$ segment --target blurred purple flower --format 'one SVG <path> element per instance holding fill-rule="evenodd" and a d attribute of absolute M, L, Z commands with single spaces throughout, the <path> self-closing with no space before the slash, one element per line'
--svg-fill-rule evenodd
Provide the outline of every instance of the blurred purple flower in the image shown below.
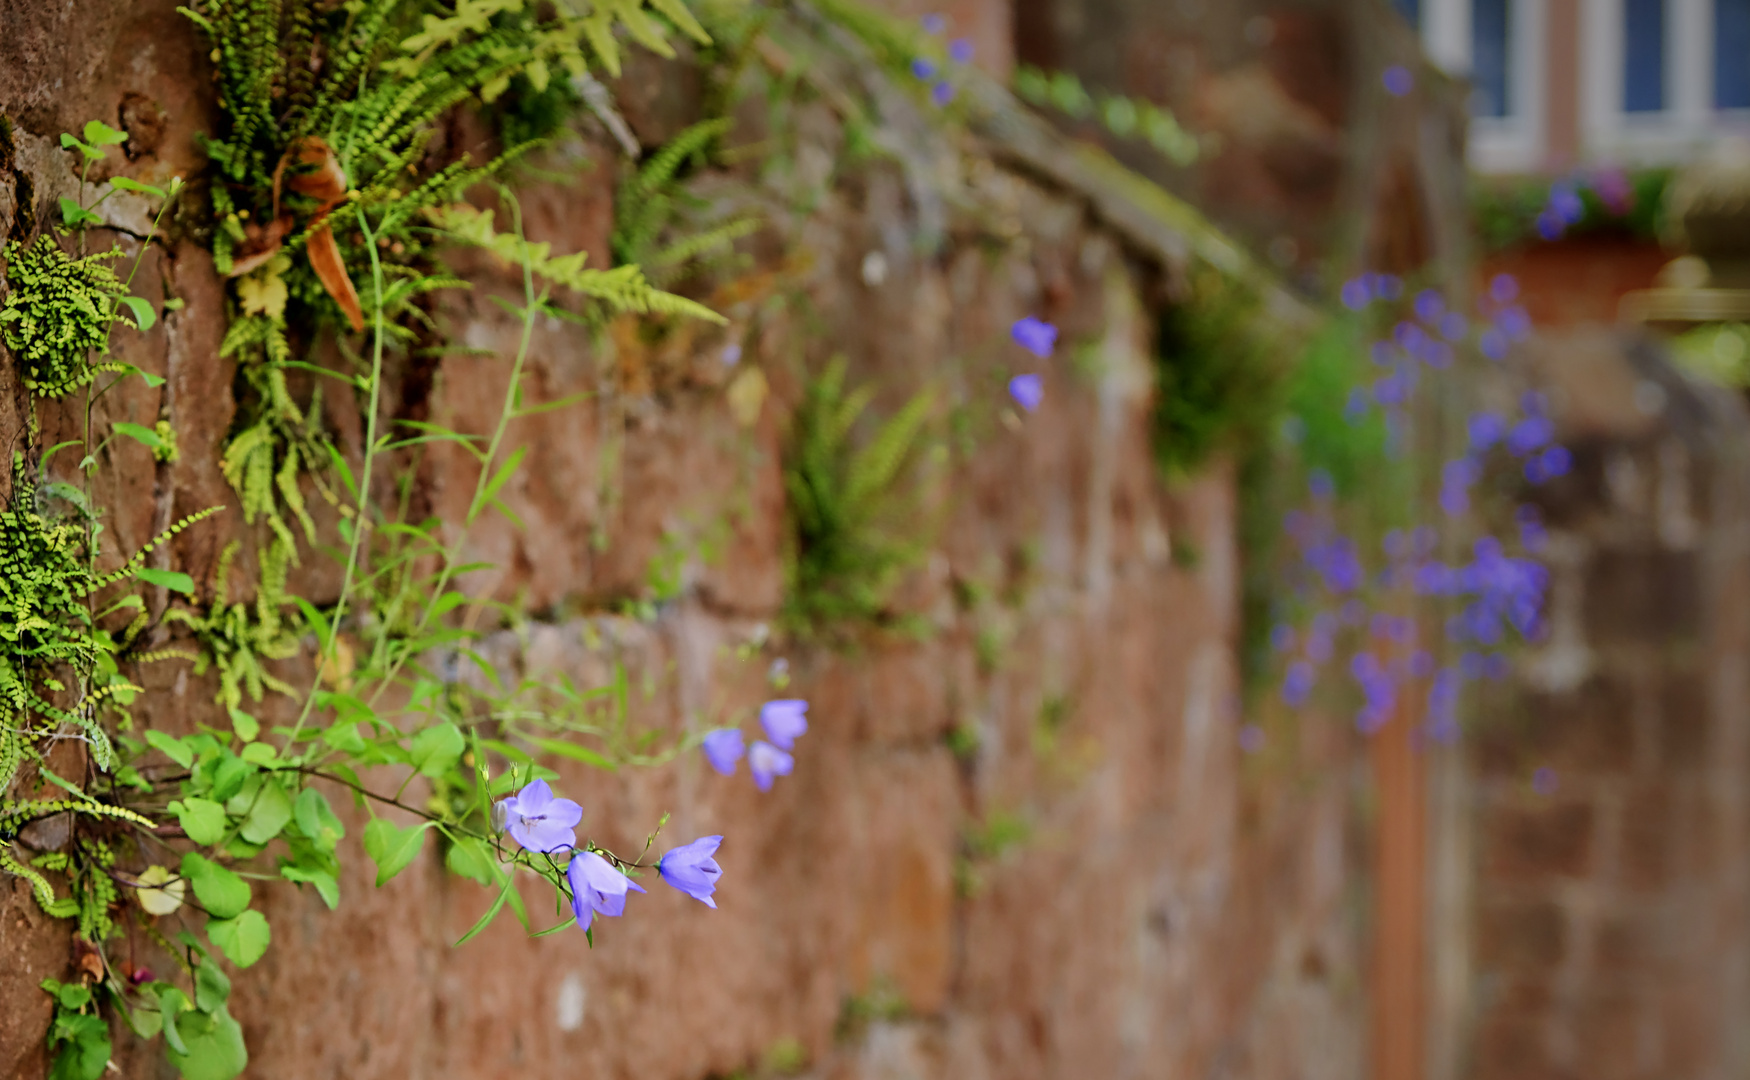
<path fill-rule="evenodd" d="M 1519 286 L 1515 277 L 1507 273 L 1498 273 L 1491 280 L 1489 284 L 1489 295 L 1495 302 L 1505 304 L 1516 298 L 1519 292 Z"/>
<path fill-rule="evenodd" d="M 1491 360 L 1498 361 L 1503 360 L 1509 350 L 1509 344 L 1506 334 L 1497 328 L 1491 327 L 1481 334 L 1479 340 L 1479 347 L 1484 356 Z"/>
<path fill-rule="evenodd" d="M 1386 91 L 1395 97 L 1402 97 L 1410 93 L 1413 88 L 1414 82 L 1411 72 L 1405 67 L 1401 65 L 1393 65 L 1385 69 L 1382 76 L 1382 82 Z"/>
<path fill-rule="evenodd" d="M 1010 380 L 1008 388 L 1011 398 L 1026 411 L 1031 412 L 1037 409 L 1043 399 L 1043 386 L 1041 376 L 1034 374 L 1022 374 L 1014 377 Z"/>
<path fill-rule="evenodd" d="M 1558 777 L 1556 771 L 1552 768 L 1545 766 L 1534 770 L 1532 780 L 1532 786 L 1535 793 L 1547 797 L 1553 795 L 1558 787 Z"/>
<path fill-rule="evenodd" d="M 1511 306 L 1503 309 L 1496 317 L 1496 326 L 1512 340 L 1523 340 L 1529 336 L 1532 324 L 1528 314 L 1522 306 Z"/>
<path fill-rule="evenodd" d="M 1350 280 L 1344 283 L 1340 291 L 1340 300 L 1344 306 L 1353 311 L 1360 311 L 1368 305 L 1372 298 L 1370 294 L 1369 282 L 1365 275 Z"/>
<path fill-rule="evenodd" d="M 1470 450 L 1471 454 L 1481 454 L 1489 449 L 1502 439 L 1506 431 L 1505 421 L 1499 414 L 1488 411 L 1479 411 L 1470 417 L 1467 424 Z"/>
<path fill-rule="evenodd" d="M 1401 279 L 1394 275 L 1381 274 L 1376 277 L 1375 292 L 1382 299 L 1390 301 L 1399 299 L 1403 294 L 1403 283 Z"/>
<path fill-rule="evenodd" d="M 937 72 L 937 68 L 934 62 L 927 58 L 919 56 L 911 60 L 910 69 L 915 77 L 921 80 L 928 80 L 934 78 Z"/>
<path fill-rule="evenodd" d="M 933 35 L 939 35 L 945 32 L 947 24 L 945 17 L 940 14 L 933 13 L 922 16 L 921 25 L 926 32 Z"/>
<path fill-rule="evenodd" d="M 588 931 L 595 914 L 616 918 L 623 914 L 628 891 L 646 892 L 643 888 L 595 852 L 578 851 L 573 853 L 565 872 L 572 892 L 572 908 L 579 928 Z"/>
<path fill-rule="evenodd" d="M 556 798 L 545 780 L 536 779 L 516 794 L 500 801 L 494 813 L 495 821 L 499 818 L 501 807 L 505 826 L 519 845 L 532 852 L 549 853 L 564 850 L 575 845 L 574 827 L 580 822 L 582 814 L 580 805 L 572 800 Z"/>
<path fill-rule="evenodd" d="M 959 38 L 950 43 L 948 52 L 951 59 L 956 63 L 965 64 L 970 62 L 974 55 L 974 47 L 972 42 L 965 38 Z"/>
<path fill-rule="evenodd" d="M 1334 483 L 1330 475 L 1325 469 L 1315 468 L 1308 471 L 1308 489 L 1313 498 L 1321 501 L 1330 499 L 1334 493 Z"/>
<path fill-rule="evenodd" d="M 944 107 L 952 101 L 956 92 L 954 85 L 945 80 L 936 82 L 932 87 L 931 92 L 932 101 L 939 107 Z"/>
<path fill-rule="evenodd" d="M 1573 183 L 1557 182 L 1550 187 L 1548 207 L 1550 212 L 1557 216 L 1564 226 L 1576 224 L 1584 217 L 1584 204 Z"/>
<path fill-rule="evenodd" d="M 1303 705 L 1309 696 L 1316 677 L 1312 665 L 1305 661 L 1296 661 L 1287 668 L 1282 691 L 1284 702 L 1291 707 L 1297 708 Z"/>
<path fill-rule="evenodd" d="M 1433 289 L 1426 289 L 1416 295 L 1413 305 L 1416 315 L 1425 323 L 1432 325 L 1441 317 L 1445 310 L 1444 299 L 1438 291 Z"/>
<path fill-rule="evenodd" d="M 809 729 L 805 714 L 809 703 L 799 699 L 778 699 L 766 703 L 760 709 L 760 723 L 770 742 L 781 749 L 788 750 L 793 748 L 794 740 L 804 734 Z"/>
<path fill-rule="evenodd" d="M 764 741 L 754 741 L 748 751 L 748 762 L 757 787 L 763 792 L 771 790 L 776 777 L 790 775 L 795 761 L 791 755 Z"/>
<path fill-rule="evenodd" d="M 737 729 L 726 728 L 713 731 L 703 736 L 701 748 L 710 765 L 722 775 L 731 776 L 735 773 L 737 764 L 745 754 L 743 734 Z"/>
<path fill-rule="evenodd" d="M 1559 215 L 1553 209 L 1545 209 L 1538 214 L 1535 221 L 1535 227 L 1539 236 L 1546 241 L 1553 241 L 1559 239 L 1565 231 L 1566 224 Z"/>
<path fill-rule="evenodd" d="M 1572 465 L 1572 454 L 1565 446 L 1554 445 L 1544 451 L 1541 458 L 1543 468 L 1547 476 L 1552 478 L 1564 475 L 1569 471 Z"/>
<path fill-rule="evenodd" d="M 1022 347 L 1042 359 L 1049 359 L 1053 352 L 1058 332 L 1056 327 L 1033 316 L 1027 316 L 1015 322 L 1011 328 L 1012 339 Z"/>
<path fill-rule="evenodd" d="M 1507 449 L 1516 456 L 1523 457 L 1539 449 L 1549 443 L 1554 435 L 1554 425 L 1548 418 L 1535 415 L 1523 420 L 1512 428 L 1507 437 Z"/>
<path fill-rule="evenodd" d="M 1295 640 L 1295 630 L 1286 623 L 1277 623 L 1272 628 L 1270 635 L 1270 642 L 1273 649 L 1279 652 L 1286 652 L 1293 648 Z"/>
<path fill-rule="evenodd" d="M 714 909 L 716 905 L 712 895 L 722 870 L 713 857 L 723 839 L 720 834 L 701 838 L 665 853 L 658 862 L 657 869 L 660 876 L 669 885 Z"/>

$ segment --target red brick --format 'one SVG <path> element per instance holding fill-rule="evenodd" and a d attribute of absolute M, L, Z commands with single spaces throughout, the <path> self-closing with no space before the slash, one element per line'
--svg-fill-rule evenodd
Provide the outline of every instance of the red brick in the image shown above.
<path fill-rule="evenodd" d="M 1595 813 L 1589 804 L 1571 801 L 1537 805 L 1499 806 L 1484 816 L 1482 842 L 1488 874 L 1503 881 L 1530 882 L 1585 875 L 1593 868 Z"/>
<path fill-rule="evenodd" d="M 1492 901 L 1484 899 L 1479 906 L 1475 946 L 1478 966 L 1487 972 L 1520 975 L 1545 973 L 1561 962 L 1564 955 L 1567 932 L 1565 915 L 1557 904 L 1549 900 L 1525 901 Z"/>

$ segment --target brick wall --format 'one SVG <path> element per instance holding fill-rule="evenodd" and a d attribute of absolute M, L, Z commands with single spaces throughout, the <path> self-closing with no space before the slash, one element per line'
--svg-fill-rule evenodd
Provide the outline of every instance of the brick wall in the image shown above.
<path fill-rule="evenodd" d="M 1347 743 L 1324 743 L 1289 774 L 1248 775 L 1237 746 L 1235 493 L 1225 465 L 1169 488 L 1156 476 L 1147 447 L 1148 362 L 1159 283 L 1178 271 L 1090 212 L 1090 198 L 972 155 L 940 248 L 920 247 L 916 178 L 892 162 L 867 163 L 818 188 L 819 202 L 774 226 L 803 259 L 763 262 L 714 301 L 749 335 L 742 363 L 765 368 L 773 394 L 745 427 L 727 405 L 719 331 L 649 347 L 627 334 L 597 344 L 559 323 L 538 328 L 531 358 L 538 401 L 593 390 L 593 404 L 520 426 L 529 463 L 503 497 L 527 525 L 481 529 L 471 551 L 504 567 L 469 584 L 523 604 L 529 621 L 484 645 L 506 672 L 600 683 L 616 661 L 629 667 L 639 724 L 690 726 L 763 699 L 767 660 L 786 657 L 814 722 L 792 775 L 765 797 L 692 761 L 636 778 L 565 770 L 598 839 L 630 844 L 666 809 L 673 834 L 726 833 L 718 912 L 656 888 L 587 947 L 576 933 L 532 941 L 509 919 L 460 951 L 450 947 L 491 899 L 429 858 L 374 890 L 353 819 L 339 913 L 293 888 L 265 888 L 275 942 L 266 960 L 236 977 L 235 1006 L 256 1057 L 250 1075 L 278 1077 L 721 1076 L 774 1059 L 830 1077 L 1354 1077 L 1360 1012 Z M 846 652 L 792 642 L 745 661 L 736 652 L 773 622 L 781 599 L 782 437 L 805 370 L 842 350 L 888 409 L 923 385 L 991 420 L 955 458 L 939 549 L 904 594 L 932 629 L 923 641 L 871 639 Z M 43 214 L 72 181 L 55 136 L 142 94 L 167 114 L 161 138 L 125 168 L 143 181 L 199 171 L 192 135 L 211 121 L 203 52 L 169 0 L 130 5 L 83 0 L 64 11 L 0 0 L 0 110 L 15 121 L 19 165 Z M 159 465 L 121 443 L 101 496 L 119 545 L 139 544 L 167 516 L 231 500 L 216 455 L 232 417 L 232 365 L 218 358 L 223 286 L 193 240 L 149 255 L 136 289 L 186 301 L 149 333 L 124 335 L 117 357 L 168 379 L 105 398 L 108 420 L 168 417 L 180 432 L 181 460 Z M 0 881 L 0 1077 L 38 1077 L 49 1005 L 37 982 L 68 974 L 68 936 L 12 880 Z M 531 237 L 601 253 L 610 219 L 612 169 L 575 170 L 576 153 L 611 162 L 611 143 L 590 128 L 543 164 L 577 171 L 576 183 L 523 189 Z M 503 387 L 503 361 L 449 355 L 427 385 L 397 370 L 389 406 L 476 428 Z M 1031 312 L 1063 327 L 1066 357 L 1047 370 L 1047 407 L 1002 421 L 1007 325 Z M 689 563 L 683 595 L 646 622 L 606 614 L 639 592 L 666 534 L 727 522 L 719 559 Z M 216 717 L 212 680 L 161 664 L 144 670 L 140 723 L 176 731 Z M 517 296 L 513 274 L 482 264 L 474 293 L 448 299 L 441 314 L 468 345 L 504 350 L 515 329 L 486 296 Z M 626 94 L 627 111 L 650 142 L 686 119 L 686 80 L 668 68 Z M 797 117 L 799 184 L 843 142 L 838 117 L 820 101 Z M 233 510 L 179 540 L 176 561 L 201 581 L 228 537 L 250 535 Z M 437 455 L 420 472 L 420 497 L 441 515 L 473 477 L 465 462 Z M 0 438 L 17 439 L 19 390 L 10 364 L 0 370 Z M 993 852 L 968 841 L 1001 818 L 1024 824 L 1024 841 Z M 157 1075 L 160 1051 L 119 1038 L 123 1075 Z M 331 390 L 328 424 L 356 449 L 357 406 Z M 137 935 L 112 946 L 123 962 L 171 970 Z M 0 233 L 16 222 L 17 177 L 0 177 Z M 314 560 L 298 584 L 321 599 L 337 582 Z M 977 752 L 953 752 L 948 733 L 976 730 Z M 49 438 L 73 415 L 47 409 Z"/>
<path fill-rule="evenodd" d="M 1552 530 L 1552 628 L 1547 644 L 1525 660 L 1519 680 L 1489 703 L 1474 751 L 1475 1036 L 1469 1074 L 1478 1077 L 1694 1078 L 1742 1075 L 1745 1066 L 1746 892 L 1750 811 L 1745 802 L 1750 730 L 1744 682 L 1750 635 L 1744 410 L 1732 396 L 1685 382 L 1646 340 L 1591 329 L 1544 337 L 1537 346 L 1531 369 L 1552 388 L 1563 441 L 1575 449 L 1576 469 L 1537 496 Z"/>

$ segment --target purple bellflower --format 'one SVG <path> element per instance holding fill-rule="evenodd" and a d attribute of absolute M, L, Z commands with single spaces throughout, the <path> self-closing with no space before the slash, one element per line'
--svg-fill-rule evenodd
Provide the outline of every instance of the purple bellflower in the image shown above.
<path fill-rule="evenodd" d="M 500 801 L 494 809 L 495 824 L 502 818 L 505 826 L 520 846 L 530 851 L 548 854 L 575 846 L 575 826 L 581 821 L 582 811 L 580 805 L 572 800 L 556 798 L 545 781 L 537 779 L 512 796 Z"/>
<path fill-rule="evenodd" d="M 924 57 L 916 57 L 911 62 L 910 68 L 913 75 L 920 80 L 930 80 L 936 75 L 937 69 L 935 63 Z"/>
<path fill-rule="evenodd" d="M 1033 316 L 1027 316 L 1015 322 L 1011 328 L 1011 336 L 1015 342 L 1042 359 L 1049 359 L 1052 354 L 1058 332 L 1056 327 Z"/>
<path fill-rule="evenodd" d="M 949 56 L 955 62 L 961 64 L 969 63 L 974 55 L 974 47 L 972 42 L 964 37 L 951 42 L 949 46 Z"/>
<path fill-rule="evenodd" d="M 789 775 L 793 769 L 794 759 L 790 754 L 764 741 L 755 741 L 748 750 L 748 762 L 757 787 L 763 792 L 770 791 L 776 777 Z"/>
<path fill-rule="evenodd" d="M 924 16 L 921 21 L 923 29 L 928 33 L 934 35 L 939 35 L 945 32 L 947 24 L 946 18 L 940 14 L 932 13 Z"/>
<path fill-rule="evenodd" d="M 1036 374 L 1022 374 L 1014 377 L 1010 380 L 1008 388 L 1010 396 L 1020 407 L 1029 412 L 1035 411 L 1043 400 L 1043 386 L 1041 377 Z"/>
<path fill-rule="evenodd" d="M 735 773 L 737 763 L 745 754 L 743 734 L 738 730 L 731 727 L 712 731 L 703 737 L 701 748 L 710 765 L 722 775 L 731 776 Z"/>
<path fill-rule="evenodd" d="M 939 107 L 945 107 L 952 101 L 956 93 L 956 89 L 953 84 L 945 80 L 939 80 L 933 84 L 931 91 L 932 101 Z"/>
<path fill-rule="evenodd" d="M 760 710 L 760 723 L 770 742 L 781 749 L 788 750 L 793 748 L 794 740 L 808 731 L 808 724 L 805 715 L 809 705 L 805 700 L 793 699 L 780 699 L 767 702 Z"/>
<path fill-rule="evenodd" d="M 616 918 L 623 914 L 628 891 L 647 892 L 642 887 L 595 852 L 578 851 L 573 854 L 566 869 L 567 879 L 573 894 L 572 906 L 579 928 L 587 931 L 595 914 Z"/>
<path fill-rule="evenodd" d="M 1394 65 L 1385 69 L 1381 79 L 1387 92 L 1395 97 L 1403 97 L 1410 93 L 1413 88 L 1413 76 L 1407 68 L 1401 65 Z"/>
<path fill-rule="evenodd" d="M 704 837 L 672 850 L 662 856 L 657 865 L 658 872 L 664 881 L 672 887 L 715 909 L 717 905 L 711 895 L 723 871 L 713 857 L 723 838 L 720 834 Z"/>

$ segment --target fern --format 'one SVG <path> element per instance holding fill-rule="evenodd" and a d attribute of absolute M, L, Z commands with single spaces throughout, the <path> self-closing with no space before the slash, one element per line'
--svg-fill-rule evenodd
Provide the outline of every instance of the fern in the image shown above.
<path fill-rule="evenodd" d="M 918 562 L 928 547 L 918 534 L 916 501 L 900 482 L 915 459 L 919 437 L 931 406 L 928 392 L 919 392 L 892 418 L 879 426 L 866 446 L 857 448 L 852 431 L 866 412 L 874 392 L 868 385 L 847 393 L 844 361 L 839 359 L 808 387 L 796 415 L 784 472 L 793 530 L 788 605 L 793 619 L 807 626 L 847 620 L 887 621 L 887 598 L 903 572 Z"/>
<path fill-rule="evenodd" d="M 728 130 L 731 121 L 720 117 L 689 126 L 645 162 L 634 178 L 617 193 L 615 226 L 610 242 L 616 259 L 623 264 L 636 264 L 662 279 L 681 276 L 689 264 L 728 249 L 733 241 L 756 230 L 761 222 L 753 216 L 736 217 L 709 228 L 691 230 L 685 238 L 666 246 L 658 246 L 661 238 L 687 210 L 706 210 L 708 201 L 689 196 L 678 181 L 679 170 L 690 160 L 702 158 L 708 148 Z"/>
<path fill-rule="evenodd" d="M 5 246 L 10 294 L 0 309 L 0 335 L 24 364 L 23 384 L 37 395 L 57 398 L 89 384 L 100 370 L 121 370 L 119 366 L 88 363 L 91 350 L 107 352 L 108 332 L 114 320 L 133 327 L 132 319 L 116 310 L 116 302 L 126 291 L 107 263 L 123 254 L 118 250 L 75 259 L 68 256 L 50 235 L 42 235 L 30 248 L 13 241 Z"/>
<path fill-rule="evenodd" d="M 201 675 L 210 667 L 217 670 L 221 686 L 215 700 L 230 708 L 239 708 L 246 692 L 252 701 L 260 701 L 268 689 L 295 698 L 296 690 L 267 671 L 263 661 L 288 659 L 298 654 L 301 625 L 284 616 L 286 573 L 295 552 L 292 544 L 286 540 L 276 540 L 260 553 L 261 575 L 253 606 L 232 600 L 229 584 L 230 570 L 241 545 L 234 540 L 223 550 L 215 572 L 216 600 L 205 612 L 179 608 L 166 612 L 164 622 L 185 625 L 203 649 L 194 669 Z"/>
<path fill-rule="evenodd" d="M 556 257 L 550 255 L 550 245 L 545 242 L 533 242 L 494 230 L 493 213 L 460 204 L 427 212 L 427 217 L 453 240 L 486 249 L 500 259 L 514 265 L 527 265 L 533 274 L 553 284 L 575 291 L 617 313 L 656 314 L 698 318 L 723 325 L 727 319 L 694 300 L 659 290 L 646 279 L 639 265 L 624 265 L 606 271 L 586 267 L 587 251 Z"/>

